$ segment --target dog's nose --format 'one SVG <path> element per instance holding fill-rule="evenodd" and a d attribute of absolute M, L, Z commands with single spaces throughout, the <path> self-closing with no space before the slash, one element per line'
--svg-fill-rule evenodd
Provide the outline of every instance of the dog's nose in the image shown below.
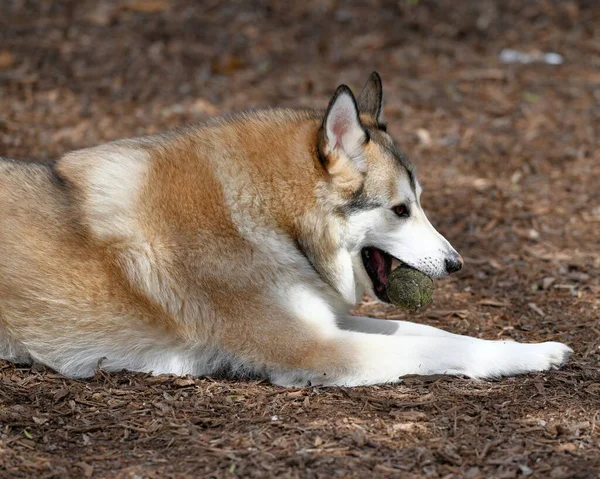
<path fill-rule="evenodd" d="M 457 272 L 461 270 L 464 262 L 461 256 L 457 253 L 453 253 L 445 259 L 445 268 L 448 273 L 452 273 Z"/>

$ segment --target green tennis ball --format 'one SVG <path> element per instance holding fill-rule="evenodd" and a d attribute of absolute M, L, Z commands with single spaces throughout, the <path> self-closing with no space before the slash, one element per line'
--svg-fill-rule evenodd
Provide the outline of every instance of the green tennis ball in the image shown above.
<path fill-rule="evenodd" d="M 404 265 L 401 265 L 391 272 L 387 289 L 387 294 L 389 299 L 396 307 L 408 310 L 414 312 L 430 303 L 431 302 L 434 289 L 434 283 L 431 278 L 415 269 Z"/>

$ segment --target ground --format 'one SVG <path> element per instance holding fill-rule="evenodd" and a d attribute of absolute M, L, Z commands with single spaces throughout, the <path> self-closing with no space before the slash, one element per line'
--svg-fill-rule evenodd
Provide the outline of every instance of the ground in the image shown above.
<path fill-rule="evenodd" d="M 19 367 L 0 361 L 0 477 L 337 477 L 600 478 L 600 158 L 600 30 L 600 4 L 594 1 L 459 1 L 443 0 L 255 2 L 209 0 L 51 1 L 5 0 L 0 7 L 0 155 L 22 159 L 50 160 L 69 150 L 127 136 L 157 132 L 228 111 L 262 105 L 324 106 L 340 82 L 359 89 L 374 68 L 383 75 L 388 129 L 416 164 L 424 189 L 423 202 L 432 222 L 466 258 L 464 272 L 438 282 L 433 305 L 410 319 L 463 334 L 528 341 L 560 340 L 576 350 L 571 361 L 563 370 L 486 382 L 446 377 L 406 378 L 401 384 L 375 387 L 282 389 L 265 383 L 211 378 L 180 378 L 100 371 L 92 380 L 72 381 L 41 367 Z M 504 47 L 526 52 L 557 52 L 564 57 L 563 65 L 501 63 L 499 56 Z M 374 317 L 408 319 L 408 315 L 365 299 L 359 310 Z"/>

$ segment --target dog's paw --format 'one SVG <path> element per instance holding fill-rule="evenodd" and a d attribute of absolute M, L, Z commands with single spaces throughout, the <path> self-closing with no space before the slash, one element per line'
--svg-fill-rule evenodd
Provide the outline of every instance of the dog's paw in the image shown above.
<path fill-rule="evenodd" d="M 536 356 L 537 356 L 536 360 L 538 368 L 534 371 L 543 371 L 553 369 L 557 369 L 566 363 L 574 351 L 564 344 L 556 342 L 546 342 L 533 345 L 537 347 Z"/>
<path fill-rule="evenodd" d="M 572 353 L 572 349 L 562 343 L 554 342 L 543 342 L 545 343 L 529 344 L 513 343 L 510 348 L 515 350 L 510 351 L 512 357 L 507 357 L 506 369 L 501 375 L 510 375 L 546 371 L 558 368 L 566 363 Z"/>
<path fill-rule="evenodd" d="M 557 369 L 567 362 L 573 351 L 566 345 L 556 342 L 549 342 L 533 344 L 526 344 L 509 341 L 495 341 L 491 343 L 482 343 L 483 350 L 479 350 L 478 360 L 473 363 L 473 369 L 466 374 L 471 377 L 484 379 L 510 376 L 534 372 L 539 372 Z"/>

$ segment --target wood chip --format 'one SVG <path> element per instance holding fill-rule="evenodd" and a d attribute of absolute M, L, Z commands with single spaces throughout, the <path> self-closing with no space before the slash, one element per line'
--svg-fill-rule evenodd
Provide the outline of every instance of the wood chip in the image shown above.
<path fill-rule="evenodd" d="M 479 301 L 476 303 L 483 306 L 500 307 L 510 307 L 511 305 L 509 302 L 501 301 L 490 299 L 484 299 Z"/>

